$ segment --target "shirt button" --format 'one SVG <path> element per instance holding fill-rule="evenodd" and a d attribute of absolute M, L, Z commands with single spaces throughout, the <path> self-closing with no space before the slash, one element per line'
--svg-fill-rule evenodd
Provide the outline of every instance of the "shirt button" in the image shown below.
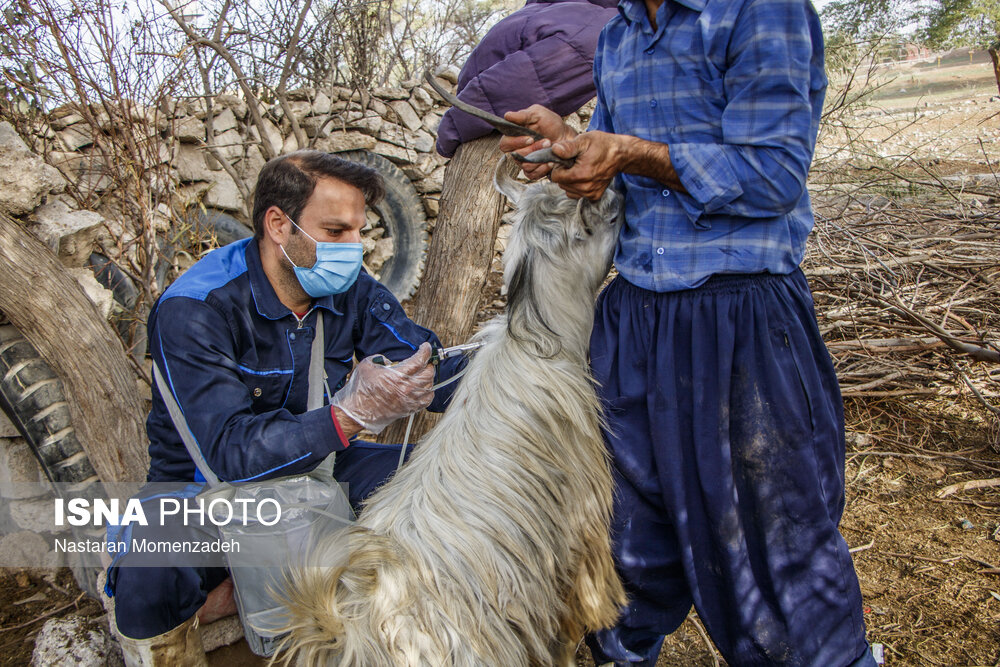
<path fill-rule="evenodd" d="M 258 397 L 259 398 L 262 394 L 262 390 L 260 387 L 256 387 L 255 389 L 254 387 L 253 393 L 254 397 Z"/>
<path fill-rule="evenodd" d="M 668 189 L 664 189 L 661 193 L 663 197 L 668 197 L 670 196 L 670 192 Z"/>
<path fill-rule="evenodd" d="M 654 53 L 654 49 L 652 47 L 645 50 L 645 54 L 650 55 L 651 55 Z"/>
<path fill-rule="evenodd" d="M 383 303 L 382 308 L 384 311 L 388 311 L 392 309 L 391 308 L 390 304 L 386 303 Z"/>
<path fill-rule="evenodd" d="M 650 105 L 653 109 L 654 108 L 657 106 L 657 102 L 654 98 L 653 100 L 650 100 Z"/>
<path fill-rule="evenodd" d="M 656 251 L 658 255 L 663 255 L 665 251 L 666 250 L 662 247 L 658 247 Z"/>
<path fill-rule="evenodd" d="M 294 341 L 296 338 L 296 334 L 294 333 L 290 333 L 289 338 Z"/>

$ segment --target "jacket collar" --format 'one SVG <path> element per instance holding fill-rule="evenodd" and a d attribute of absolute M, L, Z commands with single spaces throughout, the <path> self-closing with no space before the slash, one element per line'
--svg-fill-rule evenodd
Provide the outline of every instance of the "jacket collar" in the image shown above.
<path fill-rule="evenodd" d="M 262 266 L 258 241 L 251 239 L 247 244 L 245 251 L 245 257 L 252 294 L 257 311 L 261 316 L 271 320 L 277 320 L 287 317 L 295 317 L 291 310 L 280 301 Z M 325 296 L 313 300 L 313 307 L 325 308 L 336 315 L 344 314 L 333 305 L 334 296 Z"/>

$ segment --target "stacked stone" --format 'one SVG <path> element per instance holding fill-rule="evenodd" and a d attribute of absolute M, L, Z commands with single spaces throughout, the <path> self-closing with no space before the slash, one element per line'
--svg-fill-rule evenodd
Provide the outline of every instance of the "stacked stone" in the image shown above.
<path fill-rule="evenodd" d="M 325 89 L 305 88 L 288 92 L 286 106 L 276 103 L 260 110 L 265 138 L 277 155 L 308 147 L 335 153 L 363 149 L 382 156 L 397 165 L 409 178 L 422 198 L 430 223 L 436 218 L 446 160 L 435 152 L 436 130 L 447 106 L 425 81 L 406 81 L 396 87 L 382 87 L 362 92 L 336 87 Z M 181 205 L 201 202 L 207 207 L 238 213 L 244 211 L 240 189 L 228 170 L 212 155 L 209 146 L 230 165 L 247 190 L 251 192 L 264 161 L 258 124 L 254 123 L 247 103 L 235 95 L 222 94 L 212 98 L 211 119 L 205 99 L 169 100 L 162 106 L 166 113 L 149 114 L 152 124 L 164 137 L 164 161 L 169 164 Z M 90 177 L 89 185 L 96 195 L 112 187 L 91 148 L 93 142 L 83 118 L 66 107 L 52 112 L 44 136 L 49 142 L 50 161 L 74 176 Z M 453 89 L 458 78 L 454 68 L 439 72 L 438 82 Z M 293 117 L 307 139 L 302 146 L 292 127 Z"/>

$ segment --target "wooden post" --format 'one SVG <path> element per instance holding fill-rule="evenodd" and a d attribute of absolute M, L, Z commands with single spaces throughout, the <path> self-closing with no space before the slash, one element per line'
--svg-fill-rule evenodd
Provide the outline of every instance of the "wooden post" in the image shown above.
<path fill-rule="evenodd" d="M 504 208 L 504 199 L 493 187 L 494 170 L 502 155 L 499 150 L 499 134 L 493 134 L 461 145 L 446 168 L 439 213 L 430 244 L 424 276 L 409 306 L 411 317 L 418 323 L 434 331 L 446 346 L 464 343 L 472 334 L 494 255 L 494 247 Z M 414 442 L 437 422 L 438 416 L 427 412 L 417 415 L 409 442 Z M 386 443 L 402 443 L 407 420 L 401 420 L 382 432 L 379 441 Z M 508 167 L 512 175 L 517 167 L 511 162 Z"/>
<path fill-rule="evenodd" d="M 0 214 L 0 310 L 34 347 L 61 380 L 78 438 L 100 478 L 104 482 L 144 482 L 148 469 L 147 441 L 143 423 L 144 415 L 136 385 L 136 376 L 130 367 L 120 340 L 77 283 L 49 249 L 5 214 Z"/>

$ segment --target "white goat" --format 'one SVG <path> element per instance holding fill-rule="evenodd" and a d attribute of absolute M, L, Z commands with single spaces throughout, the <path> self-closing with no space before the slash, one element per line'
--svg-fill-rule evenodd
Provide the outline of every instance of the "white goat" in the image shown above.
<path fill-rule="evenodd" d="M 598 204 L 569 200 L 555 184 L 522 185 L 499 176 L 495 186 L 517 206 L 517 221 L 504 258 L 508 301 L 507 314 L 492 320 L 476 338 L 486 342 L 473 359 L 442 421 L 421 441 L 407 465 L 368 499 L 356 525 L 335 537 L 312 557 L 317 566 L 294 569 L 284 593 L 291 613 L 289 650 L 306 664 L 456 666 L 570 665 L 583 632 L 612 625 L 626 599 L 611 558 L 609 531 L 613 486 L 601 433 L 601 411 L 588 370 L 587 357 L 595 294 L 608 270 L 621 219 L 621 199 L 609 190 Z"/>

